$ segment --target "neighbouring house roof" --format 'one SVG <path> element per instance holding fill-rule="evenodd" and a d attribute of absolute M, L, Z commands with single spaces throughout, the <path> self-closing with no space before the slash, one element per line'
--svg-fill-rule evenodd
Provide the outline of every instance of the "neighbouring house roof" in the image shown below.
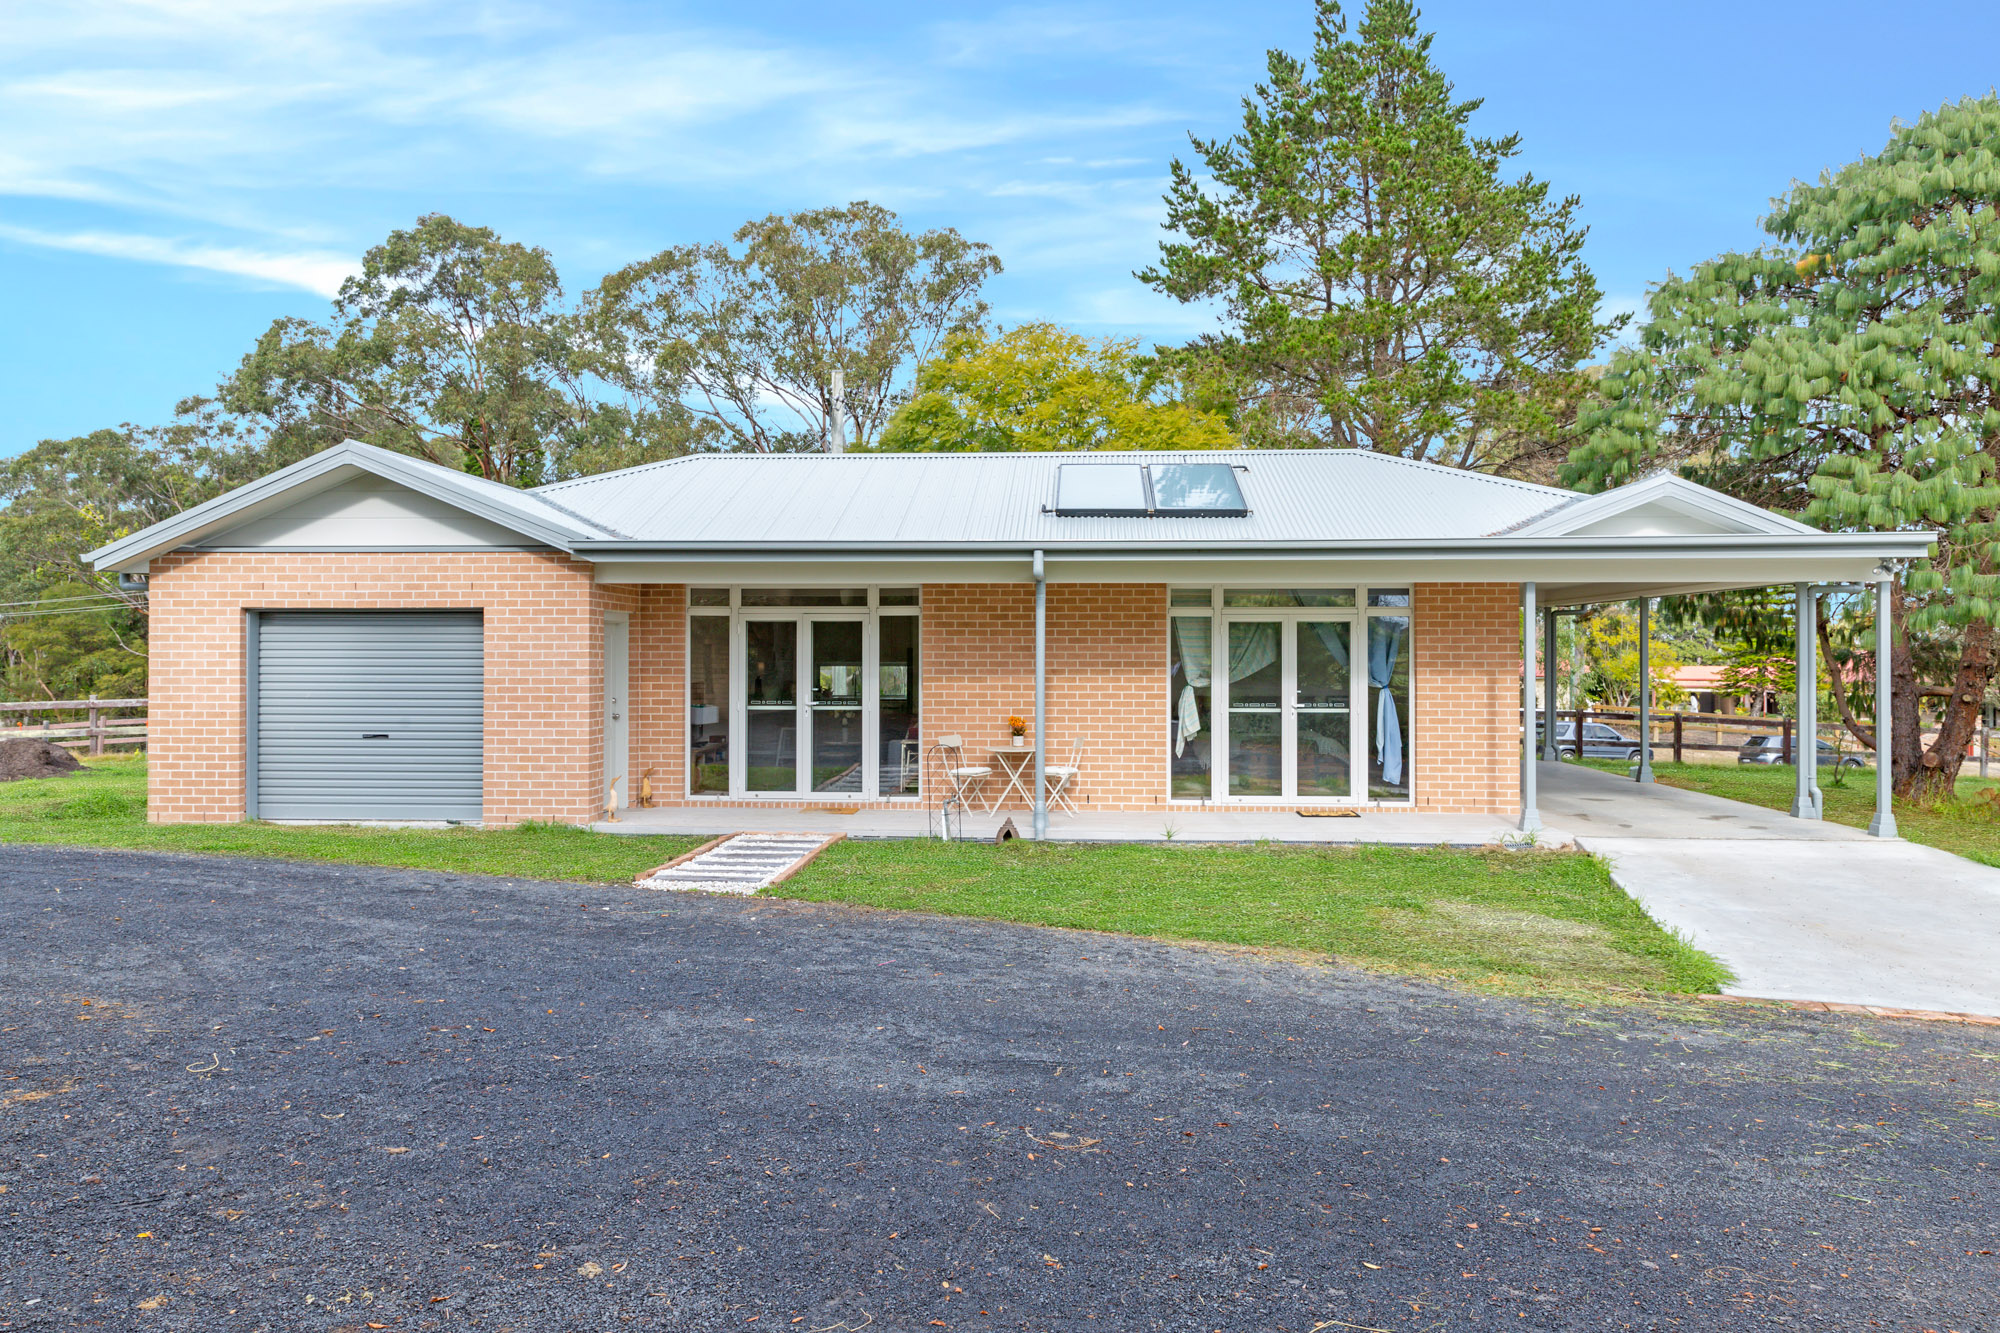
<path fill-rule="evenodd" d="M 868 582 L 880 575 L 908 579 L 927 560 L 940 578 L 1013 579 L 1032 552 L 1044 552 L 1056 577 L 1085 580 L 1375 579 L 1540 583 L 1543 606 L 1704 589 L 1873 578 L 1879 562 L 1920 557 L 1933 541 L 1928 532 L 1825 533 L 1670 475 L 1657 475 L 1597 496 L 1351 449 L 1165 452 L 696 455 L 522 491 L 350 440 L 87 555 L 100 568 L 143 571 L 154 556 L 178 549 L 227 549 L 255 538 L 265 550 L 455 549 L 514 540 L 595 561 L 604 580 L 686 582 L 723 578 Z M 1147 496 L 1139 512 L 1057 512 L 1062 468 L 1145 469 L 1143 485 L 1070 490 Z M 1227 513 L 1171 509 L 1190 496 L 1174 466 L 1234 468 Z M 314 495 L 341 519 L 313 524 L 272 517 Z M 398 511 L 382 491 L 425 496 L 431 514 Z M 397 529 L 413 534 L 409 546 L 371 545 Z M 456 529 L 435 517 L 442 511 L 473 516 Z M 321 545 L 334 530 L 354 535 L 350 544 Z"/>

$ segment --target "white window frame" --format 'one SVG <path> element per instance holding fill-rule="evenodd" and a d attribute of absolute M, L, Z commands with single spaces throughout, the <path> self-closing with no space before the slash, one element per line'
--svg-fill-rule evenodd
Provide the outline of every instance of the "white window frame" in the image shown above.
<path fill-rule="evenodd" d="M 1411 681 L 1404 710 L 1414 719 L 1418 689 L 1415 657 L 1415 583 L 1379 580 L 1367 585 L 1319 584 L 1310 586 L 1330 592 L 1353 592 L 1354 605 L 1333 607 L 1224 607 L 1225 594 L 1234 591 L 1262 591 L 1273 586 L 1269 581 L 1208 587 L 1211 628 L 1209 804 L 1264 805 L 1366 806 L 1395 809 L 1413 806 L 1418 796 L 1413 725 L 1411 753 L 1405 757 L 1405 797 L 1373 797 L 1368 790 L 1373 721 L 1368 705 L 1368 624 L 1377 617 L 1398 616 L 1410 619 L 1410 631 L 1403 647 Z M 1281 622 L 1281 700 L 1292 699 L 1295 706 L 1280 708 L 1281 790 L 1297 791 L 1296 721 L 1297 677 L 1296 642 L 1298 623 L 1345 622 L 1351 626 L 1349 685 L 1350 747 L 1356 761 L 1350 767 L 1350 790 L 1343 796 L 1231 795 L 1228 790 L 1229 719 L 1227 665 L 1230 622 Z M 1368 606 L 1369 588 L 1408 590 L 1410 606 Z M 1165 750 L 1167 798 L 1170 804 L 1189 805 L 1203 801 L 1173 793 L 1171 736 Z M 1175 587 L 1169 587 L 1168 619 L 1200 617 L 1202 607 L 1172 604 Z"/>
<path fill-rule="evenodd" d="M 920 801 L 920 793 L 881 794 L 880 700 L 880 623 L 884 617 L 921 617 L 921 591 L 916 605 L 881 606 L 882 587 L 901 589 L 917 585 L 896 583 L 868 586 L 866 606 L 743 606 L 742 587 L 731 587 L 728 607 L 687 605 L 688 620 L 703 616 L 729 619 L 728 707 L 728 793 L 694 793 L 691 760 L 683 786 L 685 798 L 691 801 L 748 801 L 849 803 L 855 800 Z M 862 695 L 863 767 L 861 793 L 812 791 L 812 625 L 823 621 L 862 624 Z M 796 624 L 795 745 L 798 779 L 793 791 L 751 791 L 747 789 L 747 747 L 749 707 L 747 695 L 747 623 L 751 621 L 789 621 Z M 684 708 L 692 708 L 692 661 L 683 679 Z M 924 664 L 920 655 L 918 666 L 919 700 L 923 688 Z M 679 742 L 686 754 L 689 742 L 684 730 Z"/>

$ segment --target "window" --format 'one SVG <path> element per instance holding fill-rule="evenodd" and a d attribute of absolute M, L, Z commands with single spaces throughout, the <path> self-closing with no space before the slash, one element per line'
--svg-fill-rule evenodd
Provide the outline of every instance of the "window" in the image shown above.
<path fill-rule="evenodd" d="M 729 592 L 727 588 L 716 588 L 696 587 L 689 590 L 689 605 L 699 607 L 721 607 L 725 608 L 729 606 Z"/>
<path fill-rule="evenodd" d="M 1223 605 L 1227 608 L 1262 607 L 1353 607 L 1356 603 L 1354 589 L 1229 589 L 1224 592 Z"/>
<path fill-rule="evenodd" d="M 1185 607 L 1208 608 L 1212 603 L 1212 594 L 1210 588 L 1174 588 L 1170 590 L 1170 605 L 1177 608 Z"/>
<path fill-rule="evenodd" d="M 1217 463 L 1173 463 L 1165 464 L 1059 464 L 1055 513 L 1065 516 L 1179 516 L 1242 517 L 1249 513 L 1233 465 Z"/>
<path fill-rule="evenodd" d="M 868 593 L 866 588 L 744 588 L 741 592 L 740 604 L 745 607 L 801 607 L 824 606 L 862 607 L 868 606 Z"/>

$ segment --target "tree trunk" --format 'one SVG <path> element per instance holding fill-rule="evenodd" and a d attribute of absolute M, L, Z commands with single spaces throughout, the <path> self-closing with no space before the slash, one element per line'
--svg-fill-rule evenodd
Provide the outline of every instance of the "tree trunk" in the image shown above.
<path fill-rule="evenodd" d="M 1951 798 L 1968 747 L 1976 737 L 1983 701 L 1994 674 L 1994 633 L 1992 625 L 1976 620 L 1965 627 L 1959 664 L 1955 673 L 1952 695 L 1943 702 L 1937 739 L 1920 757 L 1904 791 L 1900 783 L 1898 790 L 1908 798 L 1926 804 Z"/>
<path fill-rule="evenodd" d="M 1824 663 L 1829 682 L 1830 692 L 1845 728 L 1861 745 L 1872 749 L 1875 745 L 1873 726 L 1863 726 L 1854 715 L 1847 698 L 1839 664 L 1833 653 L 1826 620 L 1823 615 L 1818 618 L 1817 632 L 1820 648 L 1820 660 Z"/>

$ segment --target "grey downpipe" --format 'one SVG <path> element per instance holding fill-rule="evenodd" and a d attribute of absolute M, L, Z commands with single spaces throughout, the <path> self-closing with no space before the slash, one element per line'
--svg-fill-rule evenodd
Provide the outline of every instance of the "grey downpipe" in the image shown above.
<path fill-rule="evenodd" d="M 1032 837 L 1038 841 L 1046 838 L 1047 828 L 1045 703 L 1046 699 L 1046 586 L 1044 552 L 1038 548 L 1033 554 L 1033 574 L 1035 589 L 1034 659 L 1034 771 Z"/>

